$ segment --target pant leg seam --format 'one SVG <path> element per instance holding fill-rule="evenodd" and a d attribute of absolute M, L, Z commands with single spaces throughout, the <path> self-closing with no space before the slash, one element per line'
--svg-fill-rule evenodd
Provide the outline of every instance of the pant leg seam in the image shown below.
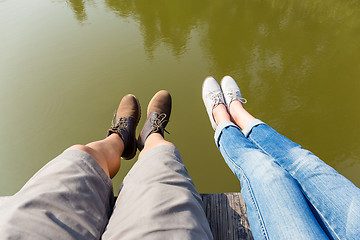
<path fill-rule="evenodd" d="M 307 197 L 308 201 L 317 212 L 320 216 L 321 218 L 324 222 L 328 229 L 329 230 L 331 230 L 335 235 L 338 240 L 342 240 L 341 239 L 336 232 L 331 226 L 323 215 L 318 209 L 317 207 L 312 204 L 310 200 L 304 192 L 300 184 L 298 185 L 300 185 L 300 189 L 305 197 L 306 199 Z"/>
<path fill-rule="evenodd" d="M 270 154 L 257 143 L 256 140 L 255 140 L 250 136 L 247 138 L 249 139 L 261 150 L 267 155 L 271 157 L 272 157 Z"/>
<path fill-rule="evenodd" d="M 228 158 L 237 169 L 239 169 L 244 178 L 244 179 L 247 183 L 248 187 L 247 187 L 251 197 L 252 202 L 255 207 L 257 212 L 257 216 L 260 223 L 262 234 L 263 232 L 264 239 L 269 239 L 268 233 L 267 233 L 266 229 L 265 224 L 261 215 L 259 207 L 255 199 L 254 194 L 251 187 L 250 183 L 246 175 L 241 167 L 239 166 L 230 158 L 228 154 L 224 148 L 222 148 Z"/>

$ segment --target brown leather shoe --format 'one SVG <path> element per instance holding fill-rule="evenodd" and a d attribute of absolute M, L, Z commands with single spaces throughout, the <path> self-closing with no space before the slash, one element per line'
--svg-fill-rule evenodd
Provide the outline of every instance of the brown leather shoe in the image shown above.
<path fill-rule="evenodd" d="M 141 151 L 144 147 L 145 142 L 148 137 L 151 133 L 160 133 L 164 138 L 164 132 L 168 132 L 165 129 L 170 117 L 171 111 L 172 102 L 170 93 L 165 90 L 160 90 L 162 91 L 157 92 L 150 101 L 148 106 L 147 113 L 147 119 L 141 132 L 138 139 L 138 149 Z"/>
<path fill-rule="evenodd" d="M 137 147 L 135 134 L 137 126 L 141 116 L 141 110 L 139 102 L 137 98 L 133 94 L 129 94 L 124 96 L 121 101 L 117 110 L 114 116 L 111 127 L 108 131 L 107 136 L 108 136 L 114 133 L 117 133 L 123 141 L 124 145 L 124 150 L 122 156 L 123 159 L 128 160 L 134 157 L 136 153 Z"/>

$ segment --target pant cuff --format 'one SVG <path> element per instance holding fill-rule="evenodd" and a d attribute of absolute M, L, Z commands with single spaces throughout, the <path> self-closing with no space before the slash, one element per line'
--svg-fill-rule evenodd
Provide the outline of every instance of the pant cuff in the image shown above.
<path fill-rule="evenodd" d="M 249 121 L 246 126 L 242 131 L 245 137 L 249 137 L 248 136 L 250 133 L 253 127 L 254 127 L 260 124 L 264 124 L 265 123 L 258 119 L 254 119 L 250 121 Z"/>
<path fill-rule="evenodd" d="M 218 146 L 218 140 L 221 134 L 223 129 L 227 127 L 232 126 L 239 128 L 239 127 L 232 122 L 230 121 L 225 121 L 223 122 L 222 122 L 217 126 L 214 137 L 216 145 Z"/>

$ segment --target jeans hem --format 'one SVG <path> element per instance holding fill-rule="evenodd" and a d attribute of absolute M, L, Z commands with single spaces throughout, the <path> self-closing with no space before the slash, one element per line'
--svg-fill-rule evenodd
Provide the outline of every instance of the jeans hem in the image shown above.
<path fill-rule="evenodd" d="M 253 127 L 254 127 L 260 124 L 264 124 L 265 123 L 258 119 L 254 119 L 250 121 L 249 121 L 246 126 L 242 131 L 245 137 L 249 137 L 248 136 L 250 133 Z"/>
<path fill-rule="evenodd" d="M 218 141 L 223 129 L 229 127 L 229 126 L 233 126 L 239 128 L 239 127 L 232 122 L 230 121 L 223 121 L 225 122 L 221 122 L 217 127 L 215 131 L 214 137 L 217 148 L 219 146 Z"/>

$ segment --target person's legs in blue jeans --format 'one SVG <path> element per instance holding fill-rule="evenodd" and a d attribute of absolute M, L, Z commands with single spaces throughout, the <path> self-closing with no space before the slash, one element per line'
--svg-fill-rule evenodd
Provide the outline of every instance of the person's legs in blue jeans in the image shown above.
<path fill-rule="evenodd" d="M 215 138 L 216 143 L 226 162 L 234 173 L 239 179 L 241 183 L 241 192 L 247 207 L 248 218 L 253 235 L 255 239 L 328 239 L 325 233 L 320 226 L 311 211 L 305 198 L 302 193 L 298 183 L 285 171 L 274 162 L 273 158 L 267 155 L 243 135 L 240 129 L 231 122 L 227 121 L 222 121 L 216 129 Z M 223 104 L 223 110 L 227 113 Z"/>
<path fill-rule="evenodd" d="M 360 239 L 360 190 L 351 182 L 340 174 L 334 169 L 326 164 L 311 152 L 302 148 L 302 147 L 283 136 L 267 125 L 263 124 L 259 124 L 250 130 L 249 139 L 252 141 L 260 148 L 269 155 L 295 179 L 299 182 L 303 192 L 306 197 L 316 210 L 331 234 L 336 239 Z"/>
<path fill-rule="evenodd" d="M 224 104 L 225 102 L 222 90 L 214 78 L 210 77 L 204 80 L 202 95 L 213 129 L 216 129 L 215 137 L 215 141 L 230 168 L 239 179 L 241 183 L 242 194 L 247 207 L 248 217 L 252 232 L 255 239 L 327 239 L 327 236 L 313 215 L 311 210 L 296 181 L 284 170 L 274 162 L 274 159 L 267 155 L 254 144 L 244 136 L 239 128 L 230 122 L 230 116 Z M 230 90 L 227 99 L 230 97 L 241 98 L 241 94 Z M 249 113 L 244 119 L 249 120 L 254 119 Z"/>
<path fill-rule="evenodd" d="M 230 106 L 230 114 L 237 125 L 242 126 L 244 134 L 260 149 L 269 156 L 273 158 L 275 162 L 290 174 L 299 184 L 303 193 L 317 213 L 323 224 L 334 239 L 360 239 L 360 190 L 352 183 L 309 151 L 304 149 L 299 145 L 286 138 L 267 125 L 258 120 L 253 118 L 249 120 L 248 115 L 240 102 L 234 101 Z"/>

